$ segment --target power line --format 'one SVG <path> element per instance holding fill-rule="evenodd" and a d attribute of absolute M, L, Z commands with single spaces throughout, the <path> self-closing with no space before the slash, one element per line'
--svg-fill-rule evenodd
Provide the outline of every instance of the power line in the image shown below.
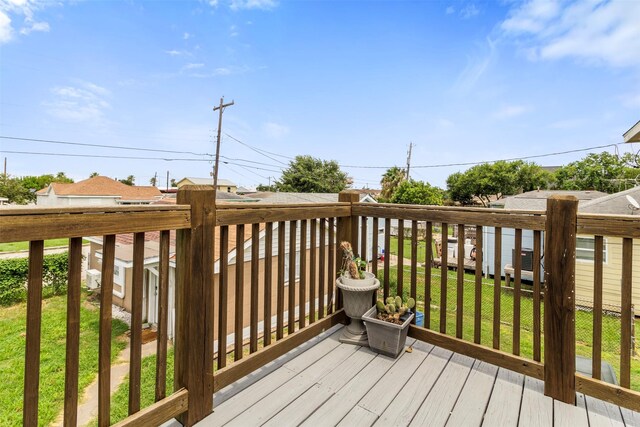
<path fill-rule="evenodd" d="M 165 150 L 129 147 L 123 146 L 117 146 L 102 144 L 96 144 L 72 142 L 68 141 L 49 140 L 43 139 L 27 138 L 8 136 L 1 135 L 0 139 L 4 139 L 22 141 L 45 143 L 66 145 L 81 146 L 116 149 L 135 151 L 153 152 L 177 154 L 189 154 L 199 156 L 213 156 L 208 153 L 198 153 L 186 151 Z"/>
<path fill-rule="evenodd" d="M 225 135 L 233 140 L 262 155 L 272 160 L 282 164 L 287 166 L 287 164 L 279 160 L 273 158 L 268 155 L 269 154 L 271 155 L 280 157 L 285 158 L 290 160 L 294 160 L 294 158 L 274 153 L 264 150 L 253 147 L 232 136 L 227 133 L 225 133 Z M 265 153 L 269 153 L 267 154 L 263 154 Z"/>
<path fill-rule="evenodd" d="M 177 158 L 144 157 L 130 156 L 99 155 L 87 154 L 54 153 L 40 152 L 11 151 L 7 150 L 2 150 L 1 153 L 17 154 L 38 155 L 49 156 L 72 157 L 97 158 L 119 159 L 142 160 L 151 160 L 174 161 L 185 161 L 206 162 L 210 162 L 210 159 Z"/>

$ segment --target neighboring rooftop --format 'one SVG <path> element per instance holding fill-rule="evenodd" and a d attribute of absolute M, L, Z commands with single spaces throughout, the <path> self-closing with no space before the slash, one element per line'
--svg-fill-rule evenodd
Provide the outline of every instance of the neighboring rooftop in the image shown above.
<path fill-rule="evenodd" d="M 640 119 L 633 127 L 623 134 L 624 142 L 627 143 L 640 142 Z"/>
<path fill-rule="evenodd" d="M 579 202 L 579 206 L 589 201 L 607 196 L 607 193 L 592 190 L 586 191 L 551 190 L 535 190 L 520 194 L 506 197 L 491 204 L 491 207 L 502 207 L 509 210 L 546 210 L 546 199 L 554 195 L 570 195 L 576 197 Z"/>
<path fill-rule="evenodd" d="M 52 191 L 56 196 L 111 196 L 118 197 L 122 200 L 152 200 L 161 196 L 160 192 L 156 187 L 150 186 L 130 186 L 105 176 L 98 176 L 74 183 L 53 183 L 35 193 L 40 196 L 50 195 Z"/>
<path fill-rule="evenodd" d="M 206 178 L 186 177 L 177 182 L 177 188 L 186 185 L 213 185 L 213 178 L 210 177 Z M 217 186 L 220 187 L 237 187 L 237 184 L 229 180 L 223 179 L 218 179 Z"/>
<path fill-rule="evenodd" d="M 610 214 L 623 215 L 634 214 L 639 215 L 640 213 L 632 204 L 626 196 L 629 196 L 640 203 L 640 186 L 639 186 L 620 192 L 604 196 L 579 205 L 579 213 L 587 213 Z"/>
<path fill-rule="evenodd" d="M 253 199 L 259 199 L 257 203 L 270 204 L 294 204 L 317 203 L 338 203 L 339 193 L 305 193 L 283 192 L 258 192 L 247 195 Z M 360 201 L 375 202 L 375 200 L 369 193 L 360 193 Z"/>

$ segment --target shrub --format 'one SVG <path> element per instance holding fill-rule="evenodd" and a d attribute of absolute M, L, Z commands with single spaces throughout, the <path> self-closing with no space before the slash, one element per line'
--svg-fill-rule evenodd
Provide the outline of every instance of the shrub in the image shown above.
<path fill-rule="evenodd" d="M 26 300 L 27 292 L 28 270 L 29 258 L 12 258 L 10 259 L 0 259 L 0 305 L 9 305 L 24 301 Z M 55 295 L 65 294 L 67 286 L 68 257 L 67 253 L 44 255 L 43 268 L 43 296 L 47 297 Z"/>

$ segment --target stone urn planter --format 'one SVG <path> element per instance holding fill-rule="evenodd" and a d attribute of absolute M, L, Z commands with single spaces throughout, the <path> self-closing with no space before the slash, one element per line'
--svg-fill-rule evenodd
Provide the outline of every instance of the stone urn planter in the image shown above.
<path fill-rule="evenodd" d="M 340 276 L 336 281 L 336 286 L 342 290 L 343 300 L 343 306 L 346 314 L 351 320 L 350 324 L 344 329 L 340 339 L 341 342 L 365 346 L 368 346 L 367 330 L 362 323 L 362 316 L 371 306 L 373 298 L 373 294 L 379 288 L 380 283 L 373 273 L 364 272 L 365 279 L 355 279 L 345 276 Z"/>

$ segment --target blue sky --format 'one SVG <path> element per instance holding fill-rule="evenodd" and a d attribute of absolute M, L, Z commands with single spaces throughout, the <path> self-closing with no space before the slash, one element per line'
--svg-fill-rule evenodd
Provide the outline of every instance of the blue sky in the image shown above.
<path fill-rule="evenodd" d="M 0 136 L 186 152 L 182 154 L 119 150 L 0 138 L 0 156 L 7 158 L 7 173 L 16 176 L 63 172 L 79 181 L 94 172 L 118 178 L 134 175 L 138 185 L 147 185 L 156 172 L 163 186 L 168 172 L 176 181 L 185 176 L 207 177 L 212 169 L 209 156 L 214 150 L 217 115 L 212 110 L 222 96 L 236 102 L 224 112 L 220 176 L 248 187 L 276 178 L 292 156 L 303 154 L 339 162 L 354 180 L 354 187 L 378 187 L 384 167 L 405 165 L 409 143 L 414 143 L 411 177 L 444 187 L 447 176 L 468 166 L 419 167 L 540 155 L 622 142 L 622 134 L 640 119 L 640 1 L 431 1 L 278 1 L 274 0 L 160 1 L 76 1 L 68 3 L 22 0 L 0 0 Z M 533 159 L 541 165 L 560 165 L 584 157 L 584 152 Z M 91 158 L 10 153 L 14 151 L 140 157 L 145 159 Z M 618 152 L 630 151 L 634 146 L 618 146 Z M 195 159 L 166 161 L 149 158 Z"/>

